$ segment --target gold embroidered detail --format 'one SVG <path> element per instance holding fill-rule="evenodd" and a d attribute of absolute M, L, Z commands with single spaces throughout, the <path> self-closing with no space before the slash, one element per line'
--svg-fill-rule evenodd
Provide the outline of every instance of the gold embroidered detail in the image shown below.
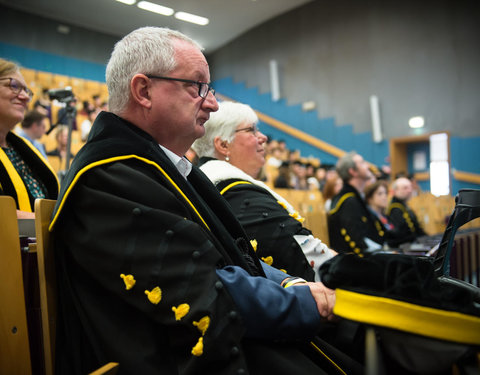
<path fill-rule="evenodd" d="M 252 239 L 254 240 L 250 240 L 250 242 L 255 252 L 256 250 L 257 252 L 257 246 L 258 244 L 256 239 Z"/>
<path fill-rule="evenodd" d="M 264 262 L 270 266 L 273 264 L 273 258 L 272 256 L 268 256 L 266 257 L 261 257 L 261 260 L 265 261 Z"/>
<path fill-rule="evenodd" d="M 354 248 L 356 245 L 357 244 L 353 241 L 352 240 L 349 244 L 351 248 Z"/>
<path fill-rule="evenodd" d="M 347 232 L 345 228 L 342 228 L 340 231 L 341 235 L 345 236 Z"/>
<path fill-rule="evenodd" d="M 279 270 L 285 273 L 286 273 L 288 272 L 284 269 L 281 269 Z"/>
<path fill-rule="evenodd" d="M 361 219 L 365 224 L 367 222 L 367 218 L 364 216 L 363 215 Z"/>
<path fill-rule="evenodd" d="M 350 236 L 348 235 L 345 236 L 345 241 L 348 242 L 351 240 Z"/>
<path fill-rule="evenodd" d="M 190 309 L 190 307 L 188 304 L 184 303 L 182 305 L 181 303 L 178 307 L 172 306 L 172 310 L 175 314 L 175 319 L 178 321 L 182 319 L 188 313 Z"/>
<path fill-rule="evenodd" d="M 122 273 L 120 276 L 123 280 L 125 284 L 126 288 L 126 290 L 128 290 L 132 289 L 136 282 L 136 281 L 133 276 L 134 275 L 128 274 L 130 275 L 126 275 Z"/>
<path fill-rule="evenodd" d="M 151 291 L 145 290 L 145 293 L 148 297 L 149 301 L 153 304 L 158 304 L 160 301 L 162 297 L 162 293 L 161 289 L 157 286 Z"/>
<path fill-rule="evenodd" d="M 204 335 L 209 326 L 210 322 L 210 317 L 209 316 L 205 316 L 202 318 L 198 321 L 199 322 L 195 321 L 194 320 L 192 324 L 197 327 L 197 329 L 201 332 L 202 336 Z"/>
<path fill-rule="evenodd" d="M 201 356 L 203 353 L 203 337 L 200 337 L 197 343 L 192 349 L 191 353 L 195 356 Z"/>

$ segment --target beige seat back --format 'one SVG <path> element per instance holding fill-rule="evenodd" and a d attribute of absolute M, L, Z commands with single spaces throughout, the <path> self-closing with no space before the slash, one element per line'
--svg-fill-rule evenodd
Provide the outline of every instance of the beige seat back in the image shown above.
<path fill-rule="evenodd" d="M 31 365 L 25 298 L 20 244 L 15 202 L 13 198 L 8 196 L 0 196 L 0 273 L 1 277 L 0 288 L 0 374 L 23 374 L 28 375 L 32 372 Z"/>

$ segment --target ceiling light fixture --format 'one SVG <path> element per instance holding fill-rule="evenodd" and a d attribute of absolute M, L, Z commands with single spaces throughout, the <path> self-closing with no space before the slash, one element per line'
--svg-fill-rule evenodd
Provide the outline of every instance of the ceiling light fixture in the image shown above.
<path fill-rule="evenodd" d="M 424 127 L 424 122 L 425 124 L 424 118 L 421 116 L 417 116 L 409 119 L 408 123 L 410 128 L 420 128 Z"/>
<path fill-rule="evenodd" d="M 184 12 L 178 12 L 176 13 L 175 14 L 175 18 L 184 21 L 200 25 L 206 25 L 209 23 L 209 19 L 207 18 L 188 13 Z"/>
<path fill-rule="evenodd" d="M 167 16 L 171 16 L 174 12 L 175 11 L 171 8 L 165 7 L 157 4 L 146 1 L 140 1 L 137 5 L 139 8 L 156 13 Z"/>
<path fill-rule="evenodd" d="M 136 3 L 136 0 L 115 0 L 117 1 L 128 5 L 132 5 Z"/>

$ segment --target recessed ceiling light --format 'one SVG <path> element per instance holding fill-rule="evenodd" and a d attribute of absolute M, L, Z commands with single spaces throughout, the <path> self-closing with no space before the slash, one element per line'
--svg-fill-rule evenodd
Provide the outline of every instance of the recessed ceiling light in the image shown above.
<path fill-rule="evenodd" d="M 59 24 L 57 27 L 57 31 L 62 34 L 64 34 L 66 35 L 70 33 L 70 27 L 67 27 L 69 26 Z"/>
<path fill-rule="evenodd" d="M 171 16 L 174 12 L 175 11 L 171 8 L 165 7 L 157 4 L 146 1 L 140 1 L 137 5 L 139 8 L 156 13 L 167 16 Z"/>
<path fill-rule="evenodd" d="M 204 17 L 199 16 L 184 12 L 179 12 L 175 13 L 175 18 L 188 22 L 193 23 L 200 25 L 206 25 L 209 23 L 209 19 Z"/>
<path fill-rule="evenodd" d="M 136 3 L 136 0 L 115 0 L 117 1 L 128 5 L 132 5 Z"/>
<path fill-rule="evenodd" d="M 424 118 L 420 116 L 416 116 L 409 119 L 408 123 L 410 128 L 422 128 L 424 125 Z"/>

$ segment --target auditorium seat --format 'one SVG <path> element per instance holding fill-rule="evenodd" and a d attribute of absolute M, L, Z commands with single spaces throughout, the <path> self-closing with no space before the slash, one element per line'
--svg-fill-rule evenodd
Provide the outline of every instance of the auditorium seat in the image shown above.
<path fill-rule="evenodd" d="M 28 333 L 27 318 L 22 267 L 22 262 L 18 227 L 15 202 L 11 196 L 0 196 L 0 215 L 1 219 L 0 232 L 0 253 L 2 257 L 0 264 L 0 273 L 2 278 L 0 285 L 0 374 L 23 374 L 27 375 L 32 373 Z"/>
<path fill-rule="evenodd" d="M 35 224 L 37 244 L 37 252 L 39 276 L 39 283 L 42 323 L 42 330 L 44 347 L 45 375 L 54 375 L 55 351 L 55 341 L 57 310 L 56 309 L 56 277 L 54 259 L 54 255 L 52 245 L 53 241 L 52 236 L 48 229 L 53 211 L 56 201 L 44 199 L 37 199 L 35 203 L 35 214 L 36 212 Z M 95 375 L 114 375 L 117 371 L 118 367 L 118 363 L 109 363 L 91 373 Z"/>

